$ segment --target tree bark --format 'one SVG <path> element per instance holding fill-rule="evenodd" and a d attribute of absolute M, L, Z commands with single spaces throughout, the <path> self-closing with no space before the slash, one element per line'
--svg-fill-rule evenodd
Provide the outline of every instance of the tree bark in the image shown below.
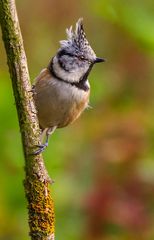
<path fill-rule="evenodd" d="M 25 178 L 24 183 L 25 191 L 28 202 L 29 225 L 30 229 L 30 235 L 32 240 L 54 240 L 54 210 L 53 201 L 51 197 L 49 188 L 50 184 L 50 179 L 44 165 L 44 162 L 41 154 L 37 155 L 38 156 L 31 154 L 36 151 L 36 145 L 40 144 L 40 131 L 35 107 L 31 90 L 31 86 L 30 81 L 28 70 L 26 57 L 23 45 L 23 42 L 19 25 L 15 4 L 15 0 L 0 0 L 0 22 L 2 30 L 2 35 L 6 51 L 7 57 L 7 61 L 9 68 L 16 105 L 18 116 L 21 135 L 22 139 L 23 149 L 25 160 Z"/>

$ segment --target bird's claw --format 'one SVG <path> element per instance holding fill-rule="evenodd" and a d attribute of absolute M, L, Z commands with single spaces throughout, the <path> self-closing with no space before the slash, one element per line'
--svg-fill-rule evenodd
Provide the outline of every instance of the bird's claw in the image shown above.
<path fill-rule="evenodd" d="M 37 145 L 35 146 L 39 149 L 35 151 L 32 155 L 37 155 L 43 152 L 48 145 L 48 143 L 44 143 L 44 144 Z"/>

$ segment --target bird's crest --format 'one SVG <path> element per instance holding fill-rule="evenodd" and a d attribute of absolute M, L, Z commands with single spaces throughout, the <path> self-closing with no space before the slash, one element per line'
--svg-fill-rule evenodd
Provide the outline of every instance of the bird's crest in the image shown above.
<path fill-rule="evenodd" d="M 73 31 L 72 26 L 68 29 L 66 29 L 67 39 L 68 40 L 62 40 L 61 39 L 60 44 L 62 48 L 66 48 L 71 49 L 72 47 L 72 51 L 82 52 L 83 54 L 88 55 L 89 55 L 90 58 L 95 58 L 96 56 L 87 39 L 86 36 L 83 25 L 83 20 L 81 17 L 77 22 L 75 31 Z"/>

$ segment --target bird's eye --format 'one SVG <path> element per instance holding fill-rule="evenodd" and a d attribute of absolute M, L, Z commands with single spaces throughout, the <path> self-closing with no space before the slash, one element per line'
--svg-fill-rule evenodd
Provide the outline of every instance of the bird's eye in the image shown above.
<path fill-rule="evenodd" d="M 80 60 L 85 60 L 84 55 L 83 57 L 82 55 L 78 57 Z"/>

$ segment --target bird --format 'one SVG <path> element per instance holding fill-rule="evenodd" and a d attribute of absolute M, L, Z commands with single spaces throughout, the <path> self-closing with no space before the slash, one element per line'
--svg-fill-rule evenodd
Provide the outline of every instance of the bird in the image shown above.
<path fill-rule="evenodd" d="M 106 59 L 97 57 L 94 51 L 90 45 L 86 37 L 83 24 L 83 18 L 81 18 L 76 22 L 76 26 L 74 32 L 72 26 L 66 30 L 67 38 L 68 39 L 60 41 L 60 47 L 57 51 L 55 55 L 51 59 L 47 67 L 43 69 L 40 73 L 35 79 L 33 87 L 33 95 L 40 127 L 41 129 L 41 136 L 46 135 L 46 141 L 40 145 L 37 145 L 38 149 L 34 154 L 41 154 L 48 145 L 49 136 L 58 128 L 62 128 L 68 125 L 73 123 L 89 105 L 90 87 L 88 79 L 89 74 L 93 68 L 94 64 L 104 62 Z"/>

